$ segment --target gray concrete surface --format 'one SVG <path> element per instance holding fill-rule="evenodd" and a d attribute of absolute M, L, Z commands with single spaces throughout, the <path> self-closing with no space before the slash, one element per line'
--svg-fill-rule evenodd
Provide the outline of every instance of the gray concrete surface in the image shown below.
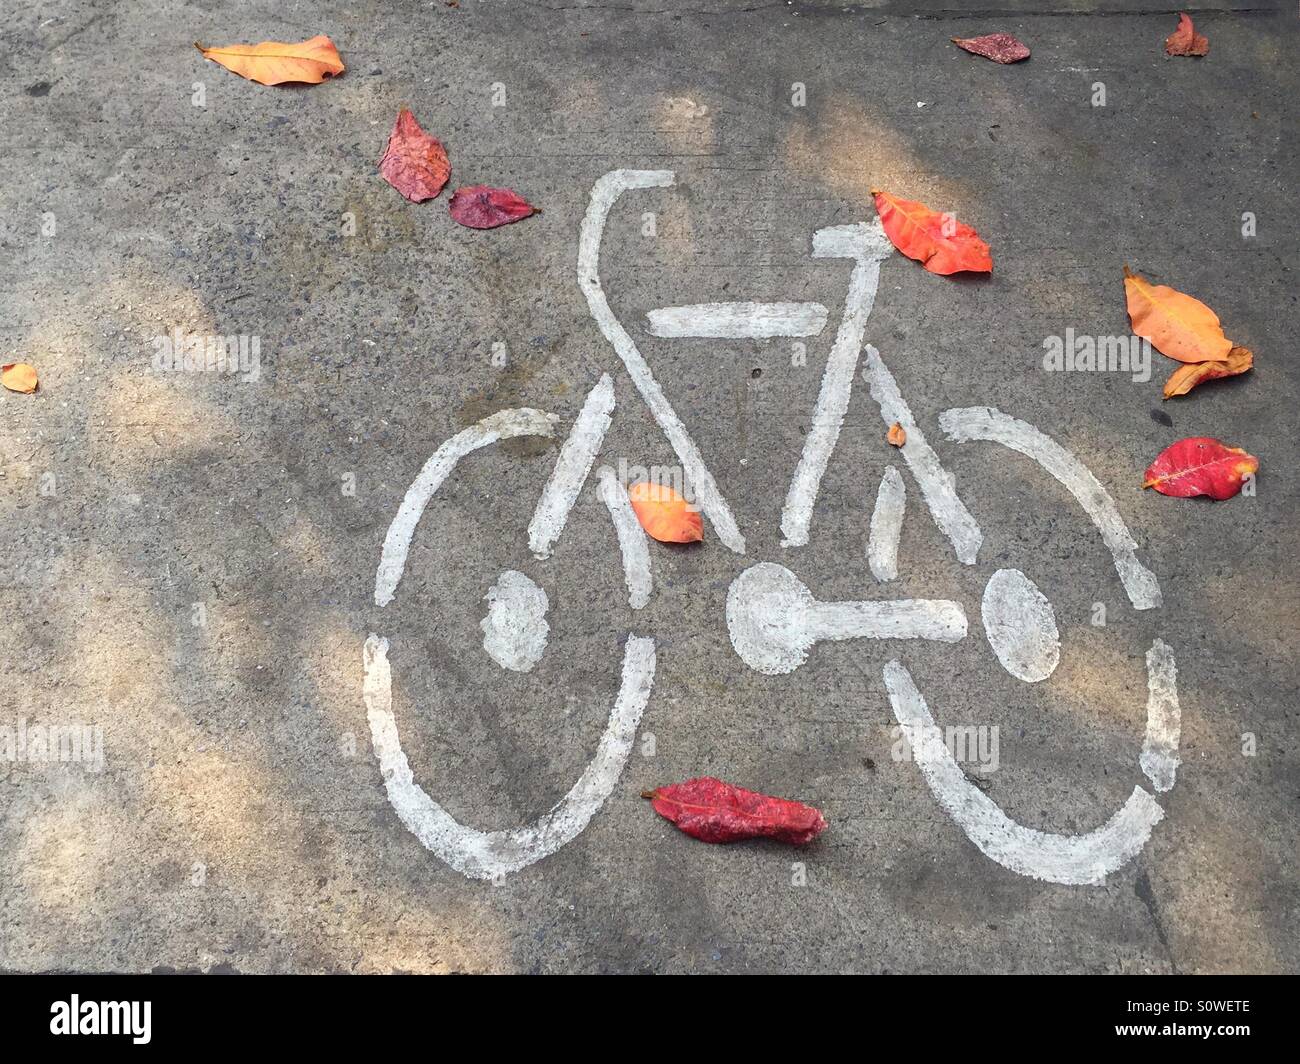
<path fill-rule="evenodd" d="M 338 3 L 63 2 L 5 6 L 0 30 L 0 346 L 42 373 L 36 397 L 0 393 L 0 724 L 102 726 L 104 766 L 0 761 L 0 964 L 6 970 L 1148 972 L 1297 970 L 1297 698 L 1295 5 L 1209 3 L 1194 14 L 1213 49 L 1204 61 L 1162 55 L 1176 15 L 1131 4 L 1008 1 L 987 14 L 953 3 Z M 895 255 L 867 327 L 986 533 L 978 565 L 961 567 L 910 489 L 897 584 L 876 588 L 864 560 L 865 527 L 890 447 L 861 384 L 824 482 L 808 548 L 782 550 L 778 522 L 832 334 L 809 340 L 807 366 L 791 366 L 791 341 L 654 341 L 642 328 L 649 308 L 708 299 L 818 299 L 838 322 L 848 270 L 809 257 L 813 229 L 872 217 L 873 185 L 955 210 L 990 242 L 997 266 L 991 280 L 944 280 Z M 628 609 L 605 507 L 584 493 L 552 560 L 535 562 L 523 534 L 556 448 L 506 445 L 467 461 L 425 514 L 398 600 L 381 612 L 371 598 L 379 548 L 407 485 L 440 442 L 497 408 L 536 405 L 571 420 L 602 370 L 615 376 L 618 407 L 600 462 L 671 465 L 674 455 L 594 324 L 575 280 L 577 233 L 594 180 L 615 167 L 673 168 L 679 185 L 616 208 L 605 239 L 605 286 L 715 472 L 750 540 L 746 560 L 719 545 L 653 551 L 657 590 L 645 611 Z M 1001 762 L 987 793 L 1024 824 L 1070 834 L 1098 827 L 1144 779 L 1138 768 L 1146 688 L 1141 655 L 1157 635 L 1176 650 L 1183 712 L 1182 767 L 1150 843 L 1102 886 L 1055 886 L 1017 875 L 981 855 L 936 803 L 914 764 L 895 761 L 882 664 L 904 659 L 940 720 L 998 726 Z M 388 805 L 360 698 L 362 639 L 380 629 L 392 638 L 399 724 L 417 779 L 461 821 L 492 829 L 532 820 L 563 795 L 594 752 L 628 631 L 656 636 L 659 670 L 635 750 L 609 802 L 574 843 L 497 885 L 469 882 L 425 850 Z M 958 645 L 835 643 L 783 679 L 750 672 L 731 649 L 722 612 L 730 580 L 756 559 L 789 564 L 820 598 L 945 597 L 965 603 L 973 631 Z M 1258 360 L 1253 374 L 1162 405 L 1163 358 L 1145 384 L 1118 373 L 1045 373 L 1039 365 L 1047 335 L 1128 333 L 1120 273 L 1125 264 L 1207 301 Z M 1074 451 L 1111 491 L 1165 592 L 1163 610 L 1132 612 L 1100 540 L 1062 488 L 1021 458 L 942 441 L 939 411 L 989 403 L 1040 426 Z M 676 833 L 637 796 L 643 788 L 702 773 L 819 804 L 832 828 L 806 852 L 762 844 L 711 848 Z M 453 226 L 443 198 L 415 207 L 382 183 L 374 167 L 399 104 L 446 141 L 456 183 L 508 184 L 545 209 L 527 222 L 485 234 Z M 1052 599 L 1065 644 L 1051 680 L 1029 688 L 1000 669 L 977 623 L 983 583 L 1003 566 L 1021 567 Z M 1262 458 L 1257 496 L 1215 504 L 1140 492 L 1141 470 L 1176 437 L 1218 435 Z M 482 596 L 504 568 L 527 571 L 550 595 L 551 646 L 532 674 L 504 673 L 481 650 Z M 349 67 L 340 80 L 309 88 L 261 88 L 202 61 L 190 44 L 301 38 L 331 34 Z M 261 379 L 152 371 L 153 338 L 172 330 L 261 338 Z M 949 37 L 1012 31 L 1034 49 L 1028 63 L 1003 68 L 956 50 Z"/>

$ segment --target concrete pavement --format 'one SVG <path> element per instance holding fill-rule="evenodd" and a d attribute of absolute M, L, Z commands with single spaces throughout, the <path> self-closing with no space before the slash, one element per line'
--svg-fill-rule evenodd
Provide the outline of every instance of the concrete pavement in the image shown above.
<path fill-rule="evenodd" d="M 36 396 L 1 393 L 0 726 L 34 737 L 74 724 L 103 758 L 53 764 L 32 751 L 0 766 L 0 968 L 11 970 L 1184 972 L 1296 970 L 1298 751 L 1295 294 L 1295 9 L 1213 3 L 1193 14 L 1212 51 L 1201 61 L 1162 54 L 1176 16 L 1130 4 L 1007 3 L 986 17 L 951 4 L 800 4 L 297 3 L 222 8 L 64 1 L 0 14 L 0 344 L 41 371 Z M 682 464 L 595 319 L 578 281 L 578 235 L 597 179 L 615 169 L 673 170 L 675 185 L 629 193 L 610 210 L 599 261 L 604 291 L 719 484 L 747 541 L 744 558 L 724 547 L 712 522 L 696 548 L 651 546 L 654 590 L 645 609 L 630 609 L 611 518 L 589 479 L 549 560 L 534 559 L 525 530 L 567 433 L 602 372 L 612 377 L 616 409 L 595 465 L 614 471 Z M 928 512 L 860 376 L 818 493 L 807 547 L 782 547 L 781 515 L 850 286 L 849 263 L 811 256 L 814 230 L 872 220 L 875 186 L 955 212 L 992 246 L 991 279 L 940 279 L 895 253 L 884 261 L 866 331 L 984 535 L 976 564 L 965 566 Z M 1158 638 L 1176 655 L 1182 763 L 1147 842 L 1099 885 L 1061 885 L 1015 872 L 980 852 L 898 748 L 883 666 L 901 660 L 938 721 L 997 734 L 997 770 L 965 774 L 1018 824 L 1066 836 L 1097 830 L 1147 779 L 1140 767 L 1148 688 L 1144 654 Z M 428 850 L 389 804 L 363 700 L 363 643 L 370 632 L 390 639 L 394 718 L 416 782 L 458 822 L 489 832 L 532 822 L 563 797 L 597 752 L 630 637 L 655 639 L 656 674 L 625 764 L 587 828 L 551 855 L 495 882 L 471 881 Z M 961 602 L 971 629 L 960 643 L 849 640 L 820 645 L 788 676 L 755 673 L 732 649 L 724 613 L 731 581 L 760 560 L 787 565 L 823 602 L 907 597 Z M 1045 338 L 1127 335 L 1123 265 L 1205 300 L 1257 359 L 1254 372 L 1162 404 L 1159 386 L 1176 365 L 1156 354 L 1150 373 L 1043 371 Z M 1164 594 L 1160 609 L 1134 611 L 1099 533 L 1060 481 L 1003 447 L 946 440 L 941 411 L 990 405 L 1042 429 L 1086 465 L 1109 493 Z M 705 773 L 821 807 L 831 828 L 806 851 L 762 843 L 712 848 L 677 833 L 638 796 L 642 789 Z M 544 213 L 491 233 L 456 227 L 442 198 L 412 206 L 381 181 L 374 167 L 401 104 L 447 144 L 454 183 L 515 187 Z M 469 456 L 427 504 L 393 603 L 374 604 L 381 546 L 409 485 L 442 442 L 499 410 L 519 406 L 558 414 L 556 439 L 514 438 Z M 1000 667 L 979 620 L 990 575 L 1019 568 L 1051 599 L 1063 651 L 1051 679 L 1029 686 Z M 830 315 L 819 336 L 737 340 L 652 338 L 644 317 L 652 308 L 731 300 L 820 302 Z M 1216 435 L 1262 459 L 1255 495 L 1215 504 L 1141 492 L 1141 472 L 1165 445 L 1189 435 Z M 301 38 L 331 35 L 349 70 L 319 87 L 264 88 L 204 62 L 190 44 Z M 483 649 L 484 597 L 507 569 L 523 572 L 547 593 L 548 647 L 532 672 L 504 671 Z M 866 563 L 867 530 L 881 477 L 894 464 L 908 492 L 895 582 L 878 585 Z M 154 356 L 175 333 L 245 340 L 237 373 L 159 372 Z M 1014 32 L 1034 57 L 1006 68 L 957 50 L 949 37 Z"/>

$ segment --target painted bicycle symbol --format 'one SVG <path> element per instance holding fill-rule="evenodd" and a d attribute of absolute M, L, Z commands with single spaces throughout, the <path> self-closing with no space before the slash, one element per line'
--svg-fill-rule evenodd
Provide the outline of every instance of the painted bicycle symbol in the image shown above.
<path fill-rule="evenodd" d="M 404 825 L 438 858 L 472 879 L 497 879 L 550 855 L 580 834 L 610 796 L 625 766 L 654 682 L 656 661 L 654 637 L 629 633 L 625 643 L 620 688 L 594 755 L 567 794 L 538 820 L 506 830 L 483 832 L 458 822 L 416 782 L 401 743 L 393 709 L 388 640 L 372 633 L 363 645 L 364 697 L 374 746 L 390 801 Z M 862 344 L 883 261 L 893 253 L 877 221 L 819 229 L 812 238 L 813 257 L 847 260 L 851 269 L 847 299 L 826 365 L 813 417 L 781 514 L 784 548 L 807 545 L 814 505 L 860 372 L 886 426 L 899 422 L 907 433 L 901 457 L 931 515 L 962 564 L 976 565 L 983 535 L 875 348 Z M 1140 785 L 1097 830 L 1075 835 L 1049 833 L 1018 824 L 970 780 L 938 736 L 933 715 L 906 667 L 891 659 L 881 676 L 895 717 L 917 752 L 916 761 L 935 799 L 986 856 L 1017 873 L 1064 885 L 1099 883 L 1142 850 L 1164 812 L 1153 793 Z M 744 569 L 730 585 L 725 615 L 732 646 L 746 665 L 766 675 L 797 670 L 818 640 L 865 638 L 959 641 L 968 635 L 968 616 L 959 601 L 910 599 L 823 603 L 784 565 L 761 561 Z M 613 205 L 627 192 L 673 186 L 673 171 L 616 169 L 595 182 L 580 234 L 576 272 L 591 314 L 678 457 L 695 502 L 724 545 L 743 557 L 746 540 L 698 449 L 627 331 L 612 313 L 601 285 L 598 260 L 605 223 Z M 1103 539 L 1133 609 L 1148 610 L 1162 605 L 1158 579 L 1137 559 L 1137 546 L 1106 489 L 1072 453 L 1033 426 L 987 406 L 944 410 L 937 423 L 952 443 L 990 442 L 1028 456 L 1069 491 Z M 386 535 L 375 583 L 376 605 L 392 602 L 403 573 L 412 536 L 430 499 L 468 454 L 521 435 L 553 437 L 558 417 L 533 408 L 502 409 L 442 443 L 411 483 Z M 1053 608 L 1044 593 L 1018 569 L 999 569 L 989 577 L 981 601 L 981 624 L 999 662 L 1012 677 L 1031 684 L 1049 678 L 1059 661 L 1060 641 Z M 548 558 L 592 470 L 616 406 L 612 378 L 602 374 L 573 423 L 527 529 L 529 548 L 539 560 Z M 655 336 L 810 336 L 822 331 L 829 315 L 816 303 L 715 303 L 656 309 L 648 317 Z M 527 669 L 545 647 L 546 594 L 526 575 L 508 570 L 489 593 L 492 609 L 484 624 L 486 650 L 504 668 Z M 1148 691 L 1146 730 L 1138 763 L 1155 792 L 1174 786 L 1180 725 L 1174 653 L 1158 638 L 1146 652 Z M 631 608 L 648 603 L 653 586 L 649 547 L 622 485 L 607 468 L 598 474 L 600 492 L 617 534 Z M 868 561 L 877 583 L 897 576 L 896 553 L 907 488 L 901 474 L 890 465 L 882 478 L 871 522 Z"/>

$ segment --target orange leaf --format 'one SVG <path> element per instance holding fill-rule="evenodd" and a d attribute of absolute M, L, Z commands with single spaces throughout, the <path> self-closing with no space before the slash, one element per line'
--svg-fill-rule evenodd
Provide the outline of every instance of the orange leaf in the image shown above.
<path fill-rule="evenodd" d="M 1192 20 L 1186 13 L 1180 13 L 1178 26 L 1165 42 L 1166 53 L 1171 56 L 1205 56 L 1209 50 L 1208 38 L 1195 32 Z"/>
<path fill-rule="evenodd" d="M 1154 286 L 1124 266 L 1128 314 L 1135 333 L 1151 342 L 1162 354 L 1185 363 L 1226 360 L 1233 345 L 1223 333 L 1217 315 L 1205 304 L 1190 296 L 1163 285 Z"/>
<path fill-rule="evenodd" d="M 1174 372 L 1165 384 L 1163 393 L 1165 399 L 1186 394 L 1202 382 L 1243 373 L 1251 369 L 1253 365 L 1253 352 L 1243 347 L 1233 346 L 1226 360 L 1202 362 L 1184 365 Z"/>
<path fill-rule="evenodd" d="M 901 448 L 906 442 L 907 437 L 906 432 L 899 422 L 894 422 L 889 429 L 887 435 L 887 440 L 889 444 Z"/>
<path fill-rule="evenodd" d="M 966 271 L 977 272 L 992 272 L 993 265 L 988 246 L 971 227 L 960 222 L 950 213 L 935 212 L 922 203 L 900 199 L 880 190 L 872 191 L 884 231 L 896 248 L 910 258 L 920 261 L 929 272 L 945 275 Z"/>
<path fill-rule="evenodd" d="M 704 539 L 701 514 L 689 505 L 685 498 L 670 487 L 649 481 L 641 481 L 631 486 L 628 491 L 629 500 L 641 525 L 650 536 L 661 542 L 690 543 Z"/>
<path fill-rule="evenodd" d="M 235 45 L 206 48 L 196 42 L 196 46 L 205 57 L 246 78 L 264 85 L 275 85 L 285 83 L 321 83 L 326 77 L 344 73 L 345 67 L 332 41 L 327 36 L 319 35 L 300 43 L 264 42 L 254 45 Z"/>
<path fill-rule="evenodd" d="M 6 389 L 14 392 L 26 394 L 35 392 L 38 387 L 38 377 L 36 369 L 31 365 L 24 363 L 12 363 L 0 366 L 0 381 Z"/>

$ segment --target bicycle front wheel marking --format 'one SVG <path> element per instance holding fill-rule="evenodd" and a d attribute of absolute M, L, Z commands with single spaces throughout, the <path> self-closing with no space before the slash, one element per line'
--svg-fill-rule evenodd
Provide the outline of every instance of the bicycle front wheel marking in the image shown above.
<path fill-rule="evenodd" d="M 373 745 L 384 778 L 387 795 L 403 824 L 435 855 L 468 878 L 490 880 L 515 872 L 548 856 L 581 833 L 612 792 L 626 764 L 653 682 L 656 666 L 654 640 L 629 634 L 624 654 L 621 686 L 595 755 L 571 790 L 547 813 L 532 823 L 505 830 L 484 832 L 459 823 L 416 782 L 400 741 L 392 706 L 388 640 L 372 633 L 366 640 L 363 653 L 364 697 Z"/>
<path fill-rule="evenodd" d="M 489 833 L 459 823 L 417 783 L 400 741 L 392 704 L 392 681 L 388 640 L 371 632 L 363 647 L 363 694 L 374 749 L 382 771 L 388 798 L 403 824 L 436 856 L 470 879 L 495 880 L 549 856 L 581 833 L 610 796 L 625 766 L 653 684 L 657 664 L 653 638 L 627 635 L 620 688 L 595 754 L 576 783 L 551 810 L 532 823 Z M 403 575 L 412 537 L 429 501 L 463 456 L 500 440 L 525 435 L 552 436 L 557 417 L 539 410 L 521 408 L 498 411 L 446 441 L 426 463 L 408 490 L 387 534 L 376 576 L 375 601 L 381 607 L 389 604 Z M 604 375 L 590 395 L 565 446 L 529 529 L 534 549 L 549 552 L 582 488 L 609 423 L 614 401 L 611 379 Z M 544 650 L 547 632 L 545 593 L 524 574 L 508 570 L 488 594 L 493 609 L 482 623 L 485 649 L 502 667 L 528 672 Z M 606 490 L 605 496 L 623 549 L 625 574 L 635 609 L 650 596 L 649 552 L 623 526 Z"/>

